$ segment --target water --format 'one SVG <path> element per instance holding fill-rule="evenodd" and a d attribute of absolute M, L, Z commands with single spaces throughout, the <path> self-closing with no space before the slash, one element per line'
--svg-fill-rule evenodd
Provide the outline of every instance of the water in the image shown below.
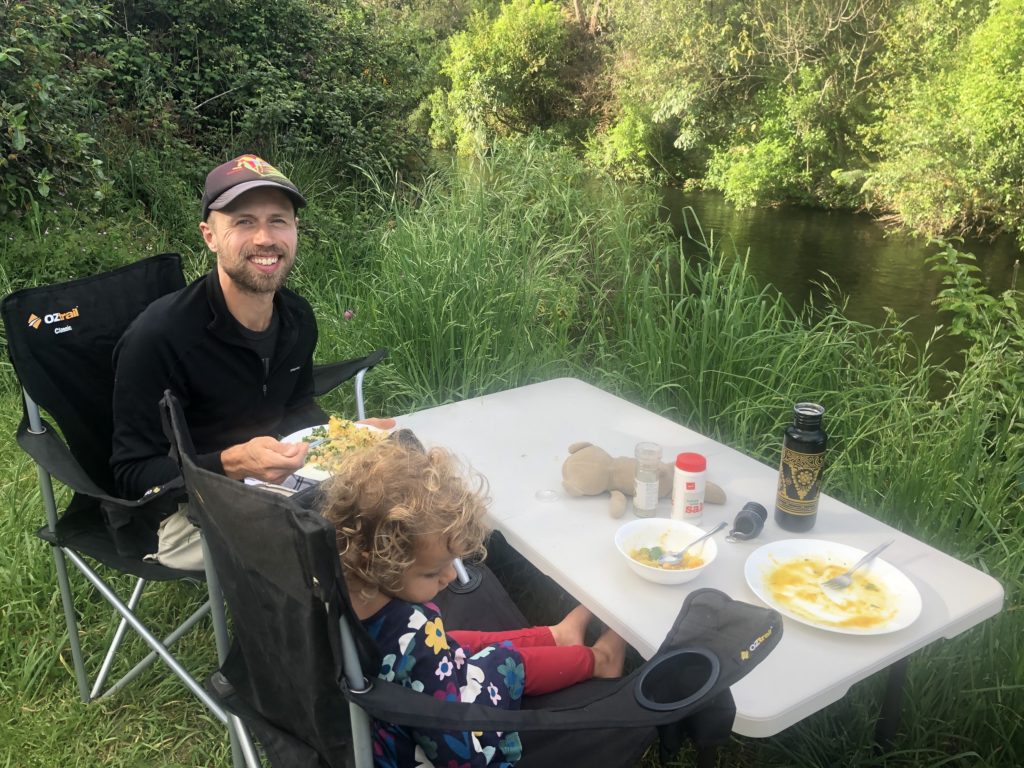
<path fill-rule="evenodd" d="M 813 298 L 817 304 L 824 293 L 820 284 L 832 282 L 848 300 L 846 317 L 876 326 L 883 322 L 886 308 L 891 308 L 922 345 L 931 337 L 935 326 L 948 323 L 949 318 L 932 304 L 941 288 L 941 275 L 930 270 L 925 258 L 939 250 L 922 239 L 889 230 L 866 214 L 787 207 L 735 209 L 719 194 L 668 189 L 663 196 L 663 212 L 679 236 L 686 237 L 685 218 L 695 238 L 694 213 L 706 238 L 722 244 L 722 254 L 747 256 L 749 271 L 763 284 L 773 284 L 797 310 Z M 994 296 L 1011 286 L 1014 262 L 1022 256 L 1013 237 L 1004 236 L 992 241 L 967 241 L 958 249 L 976 255 L 979 277 Z M 957 340 L 944 338 L 932 347 L 935 360 L 948 359 L 955 366 L 959 348 Z"/>

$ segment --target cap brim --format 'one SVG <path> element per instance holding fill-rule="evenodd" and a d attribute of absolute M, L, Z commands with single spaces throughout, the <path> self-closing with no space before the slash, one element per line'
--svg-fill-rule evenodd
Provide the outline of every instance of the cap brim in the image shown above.
<path fill-rule="evenodd" d="M 296 190 L 283 184 L 267 179 L 257 179 L 237 184 L 224 192 L 206 206 L 207 212 L 211 210 L 221 210 L 227 207 L 241 195 L 253 189 L 261 187 L 272 187 L 280 190 L 288 195 L 297 208 L 305 206 L 307 200 Z"/>

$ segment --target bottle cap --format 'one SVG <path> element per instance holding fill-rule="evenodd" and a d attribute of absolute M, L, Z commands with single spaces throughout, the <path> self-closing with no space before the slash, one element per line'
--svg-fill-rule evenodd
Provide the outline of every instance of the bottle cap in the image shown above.
<path fill-rule="evenodd" d="M 701 454 L 689 452 L 685 452 L 677 455 L 675 466 L 681 470 L 691 472 L 702 472 L 706 470 L 707 462 L 705 457 Z"/>
<path fill-rule="evenodd" d="M 635 447 L 635 458 L 641 461 L 656 462 L 660 462 L 662 454 L 662 449 L 660 444 L 652 442 L 638 442 Z"/>

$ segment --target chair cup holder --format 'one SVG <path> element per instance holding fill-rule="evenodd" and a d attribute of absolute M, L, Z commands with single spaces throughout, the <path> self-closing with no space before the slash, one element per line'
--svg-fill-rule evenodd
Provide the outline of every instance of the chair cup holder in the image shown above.
<path fill-rule="evenodd" d="M 671 651 L 650 662 L 641 670 L 635 685 L 635 696 L 638 703 L 648 709 L 658 711 L 671 711 L 690 706 L 704 697 L 717 682 L 720 672 L 720 663 L 717 657 L 705 648 L 691 647 Z"/>
<path fill-rule="evenodd" d="M 466 583 L 462 583 L 458 580 L 454 580 L 447 585 L 447 589 L 453 593 L 458 594 L 466 594 L 474 591 L 479 587 L 482 582 L 482 574 L 480 570 L 468 565 L 464 567 L 470 579 Z"/>

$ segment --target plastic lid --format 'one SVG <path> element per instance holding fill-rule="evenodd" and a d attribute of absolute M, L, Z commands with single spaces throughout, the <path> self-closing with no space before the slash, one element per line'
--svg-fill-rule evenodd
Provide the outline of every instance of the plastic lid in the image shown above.
<path fill-rule="evenodd" d="M 707 463 L 706 459 L 702 454 L 689 452 L 677 454 L 675 465 L 680 470 L 692 472 L 702 472 L 706 470 Z"/>

